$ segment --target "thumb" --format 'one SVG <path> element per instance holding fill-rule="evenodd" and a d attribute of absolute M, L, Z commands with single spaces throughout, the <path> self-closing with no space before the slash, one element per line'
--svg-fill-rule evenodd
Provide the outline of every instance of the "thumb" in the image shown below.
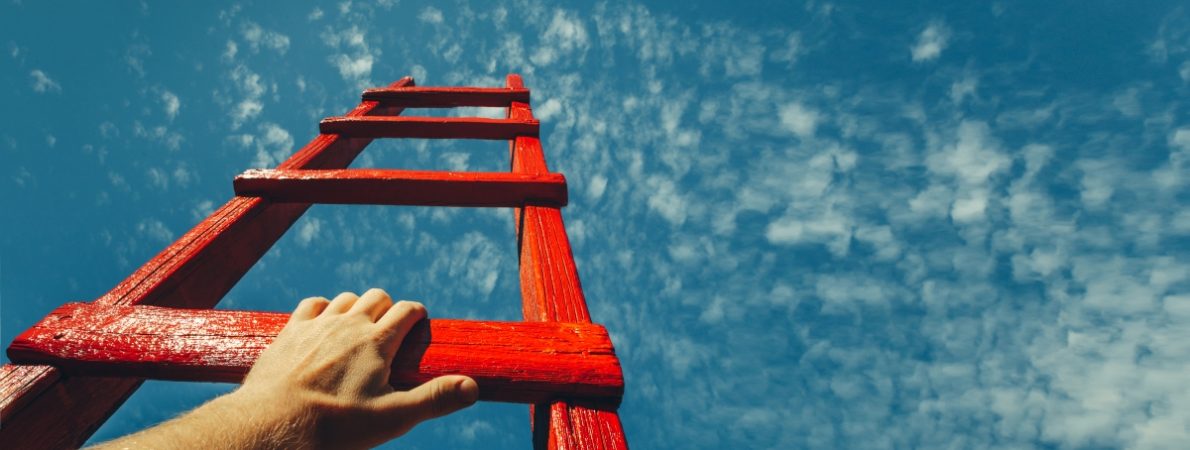
<path fill-rule="evenodd" d="M 405 392 L 394 392 L 383 396 L 381 402 L 385 410 L 399 420 L 412 420 L 411 426 L 417 423 L 449 414 L 469 406 L 477 401 L 479 392 L 477 383 L 469 377 L 461 375 L 450 375 L 436 378 Z"/>

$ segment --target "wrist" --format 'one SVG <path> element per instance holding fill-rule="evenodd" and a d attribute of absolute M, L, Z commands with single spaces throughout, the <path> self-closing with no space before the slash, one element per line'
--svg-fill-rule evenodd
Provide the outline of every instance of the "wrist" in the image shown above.
<path fill-rule="evenodd" d="M 216 399 L 209 404 L 222 417 L 229 427 L 242 427 L 243 434 L 250 434 L 255 437 L 252 441 L 260 444 L 257 448 L 313 448 L 316 417 L 313 410 L 291 396 L 283 395 L 273 395 L 243 387 Z"/>

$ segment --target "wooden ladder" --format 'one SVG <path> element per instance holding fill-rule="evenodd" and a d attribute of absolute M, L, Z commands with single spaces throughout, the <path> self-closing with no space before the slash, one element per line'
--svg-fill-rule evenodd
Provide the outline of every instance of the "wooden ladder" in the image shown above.
<path fill-rule="evenodd" d="M 248 170 L 234 179 L 236 196 L 93 303 L 67 303 L 16 338 L 7 350 L 13 363 L 0 367 L 0 440 L 5 448 L 78 448 L 145 379 L 238 382 L 287 321 L 288 314 L 211 309 L 313 203 L 491 207 L 513 207 L 518 244 L 524 323 L 433 319 L 411 331 L 394 363 L 390 384 L 403 390 L 444 374 L 466 374 L 478 381 L 481 400 L 530 403 L 534 448 L 567 449 L 628 448 L 617 412 L 623 391 L 622 371 L 605 328 L 591 322 L 560 211 L 567 202 L 566 178 L 548 170 L 530 105 L 530 93 L 518 75 L 510 74 L 504 88 L 416 87 L 409 76 L 384 88 L 365 90 L 362 102 L 345 116 L 323 119 L 318 137 L 273 170 Z M 488 139 L 510 141 L 511 172 L 452 172 L 367 169 L 345 169 L 374 138 Z M 406 108 L 446 108 L 463 106 L 506 107 L 507 119 L 398 116 Z"/>

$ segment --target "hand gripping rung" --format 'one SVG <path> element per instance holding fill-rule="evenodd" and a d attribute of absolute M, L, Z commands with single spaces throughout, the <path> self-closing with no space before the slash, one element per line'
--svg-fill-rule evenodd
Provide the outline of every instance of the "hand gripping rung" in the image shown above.
<path fill-rule="evenodd" d="M 115 306 L 69 303 L 59 308 L 14 340 L 7 353 L 14 362 L 53 364 L 69 374 L 136 377 L 189 381 L 239 382 L 289 319 L 285 313 L 184 309 L 144 306 Z M 623 389 L 622 372 L 605 328 L 596 324 L 545 322 L 505 322 L 435 319 L 422 322 L 407 336 L 392 365 L 391 384 L 397 389 L 407 389 L 441 375 L 462 374 L 473 377 L 480 386 L 480 400 L 532 403 L 558 398 L 583 398 L 613 407 L 619 404 Z"/>
<path fill-rule="evenodd" d="M 253 169 L 235 177 L 234 186 L 237 195 L 263 197 L 275 202 L 354 204 L 481 207 L 518 207 L 526 205 L 561 207 L 567 205 L 568 197 L 565 176 L 556 173 L 524 174 L 508 172 L 462 172 L 362 169 L 324 170 L 275 170 Z"/>
<path fill-rule="evenodd" d="M 323 119 L 320 124 L 320 133 L 325 134 L 338 134 L 347 137 L 382 138 L 468 139 L 499 140 L 513 139 L 519 136 L 537 136 L 539 131 L 539 121 L 531 119 L 495 119 L 476 117 L 412 117 L 390 116 L 362 116 L 360 117 L 334 117 Z"/>

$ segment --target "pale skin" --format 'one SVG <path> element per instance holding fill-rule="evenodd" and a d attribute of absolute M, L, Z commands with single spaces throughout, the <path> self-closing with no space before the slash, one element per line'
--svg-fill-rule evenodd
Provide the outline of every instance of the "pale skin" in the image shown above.
<path fill-rule="evenodd" d="M 329 301 L 319 297 L 302 300 L 274 342 L 262 353 L 239 388 L 166 423 L 92 448 L 101 449 L 190 449 L 195 448 L 266 449 L 370 448 L 402 435 L 422 421 L 446 415 L 473 404 L 478 396 L 478 385 L 469 377 L 457 375 L 439 377 L 408 391 L 395 391 L 387 382 L 392 361 L 402 341 L 413 325 L 427 316 L 423 304 L 407 301 L 393 302 L 385 291 L 373 288 L 360 296 L 346 292 Z"/>

